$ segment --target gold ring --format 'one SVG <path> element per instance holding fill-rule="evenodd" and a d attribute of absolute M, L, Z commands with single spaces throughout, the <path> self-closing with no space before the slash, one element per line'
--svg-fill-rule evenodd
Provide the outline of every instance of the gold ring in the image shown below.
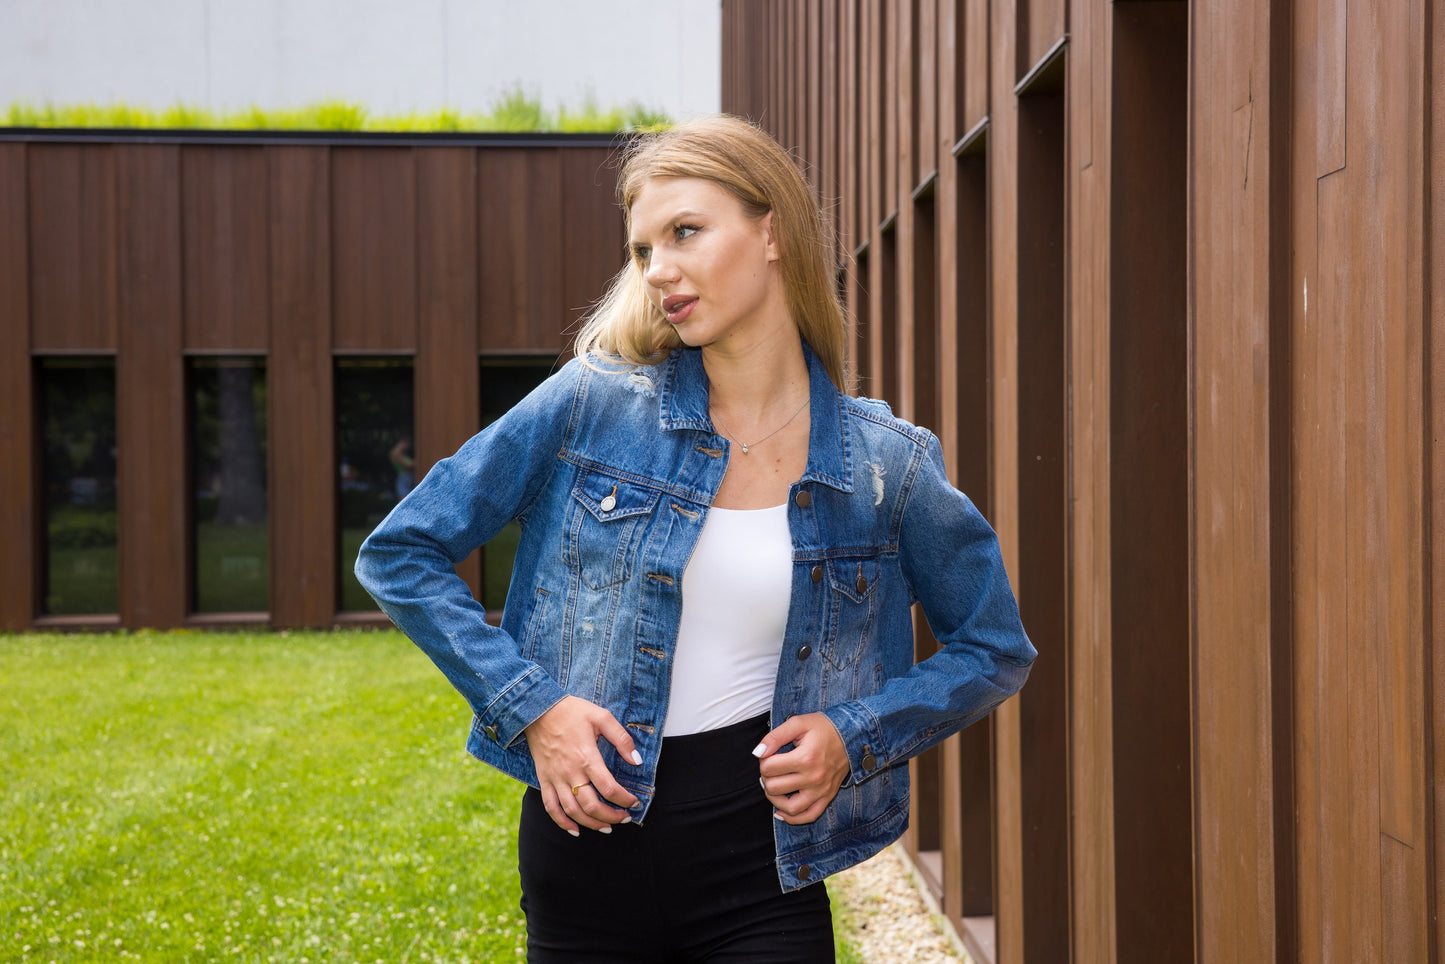
<path fill-rule="evenodd" d="M 579 789 L 590 785 L 590 783 L 583 783 L 571 787 L 571 792 L 575 797 L 578 793 Z"/>

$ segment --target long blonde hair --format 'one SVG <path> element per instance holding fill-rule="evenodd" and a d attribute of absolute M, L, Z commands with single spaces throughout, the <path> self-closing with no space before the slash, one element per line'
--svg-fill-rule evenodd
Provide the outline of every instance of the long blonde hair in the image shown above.
<path fill-rule="evenodd" d="M 750 217 L 760 218 L 773 211 L 772 229 L 777 239 L 786 305 L 804 341 L 817 355 L 837 388 L 848 391 L 844 362 L 844 314 L 833 282 L 831 237 L 805 179 L 787 152 L 770 136 L 745 120 L 725 114 L 692 120 L 663 131 L 642 135 L 627 148 L 617 188 L 630 236 L 632 207 L 646 182 L 657 177 L 699 178 L 714 182 L 736 197 Z M 662 313 L 648 298 L 641 268 L 630 257 L 584 320 L 574 343 L 575 354 L 585 362 L 592 354 L 634 365 L 650 364 L 683 344 Z"/>

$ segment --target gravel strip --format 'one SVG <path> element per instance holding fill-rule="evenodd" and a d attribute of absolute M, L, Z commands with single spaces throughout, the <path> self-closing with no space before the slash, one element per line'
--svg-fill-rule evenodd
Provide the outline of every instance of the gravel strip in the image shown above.
<path fill-rule="evenodd" d="M 830 879 L 830 894 L 846 908 L 846 918 L 851 925 L 847 938 L 857 949 L 862 960 L 874 964 L 971 964 L 971 960 L 945 932 L 943 923 L 933 916 L 913 883 L 910 868 L 891 846 L 875 857 Z"/>

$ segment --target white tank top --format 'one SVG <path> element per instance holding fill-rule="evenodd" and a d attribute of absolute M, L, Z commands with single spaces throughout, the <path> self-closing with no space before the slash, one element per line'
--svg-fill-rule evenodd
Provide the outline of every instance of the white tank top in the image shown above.
<path fill-rule="evenodd" d="M 681 615 L 664 736 L 684 735 L 723 727 L 767 712 L 771 707 L 791 596 L 792 547 L 785 504 L 760 510 L 709 509 L 701 535 L 683 575 Z"/>

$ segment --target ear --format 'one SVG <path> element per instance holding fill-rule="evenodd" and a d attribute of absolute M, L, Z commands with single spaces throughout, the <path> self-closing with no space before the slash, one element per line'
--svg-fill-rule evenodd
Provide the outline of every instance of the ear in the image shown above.
<path fill-rule="evenodd" d="M 772 263 L 780 260 L 780 249 L 776 233 L 773 228 L 774 218 L 774 211 L 770 209 L 762 218 L 759 223 L 763 231 L 766 244 L 767 260 Z"/>

